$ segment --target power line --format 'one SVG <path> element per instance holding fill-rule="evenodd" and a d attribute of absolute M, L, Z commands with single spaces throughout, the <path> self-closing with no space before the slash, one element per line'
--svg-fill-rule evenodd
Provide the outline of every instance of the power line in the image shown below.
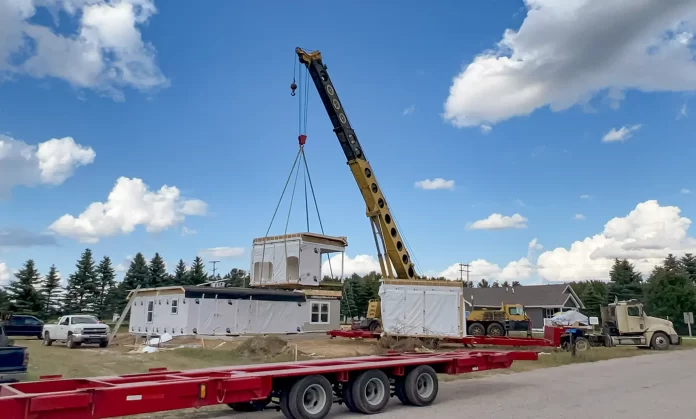
<path fill-rule="evenodd" d="M 469 282 L 470 265 L 468 264 L 461 263 L 459 264 L 460 268 L 460 281 L 464 282 L 463 281 L 463 273 L 466 272 L 466 280 L 468 284 Z"/>
<path fill-rule="evenodd" d="M 212 260 L 214 261 L 209 261 L 209 263 L 213 264 L 213 268 L 212 277 L 215 278 L 216 268 L 216 264 L 220 262 L 219 260 Z"/>

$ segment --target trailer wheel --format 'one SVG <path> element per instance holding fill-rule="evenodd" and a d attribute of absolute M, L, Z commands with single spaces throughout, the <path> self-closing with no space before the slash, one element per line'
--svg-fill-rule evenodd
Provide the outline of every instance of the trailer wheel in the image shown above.
<path fill-rule="evenodd" d="M 390 384 L 388 376 L 382 370 L 368 370 L 358 375 L 352 384 L 350 391 L 354 405 L 360 413 L 369 414 L 377 413 L 385 408 L 389 401 L 390 397 Z"/>
<path fill-rule="evenodd" d="M 348 382 L 343 383 L 341 391 L 341 396 L 344 403 L 349 411 L 356 413 L 360 413 L 356 406 L 353 398 L 352 389 L 352 385 L 353 381 L 352 380 Z"/>
<path fill-rule="evenodd" d="M 289 396 L 290 388 L 286 388 L 281 391 L 279 399 L 279 405 L 280 409 L 284 416 L 288 419 L 297 419 L 291 412 L 289 408 Z"/>
<path fill-rule="evenodd" d="M 655 332 L 651 340 L 651 347 L 656 350 L 665 350 L 669 349 L 670 341 L 668 336 L 661 332 Z"/>
<path fill-rule="evenodd" d="M 426 406 L 431 404 L 435 399 L 439 389 L 438 379 L 434 369 L 426 364 L 415 368 L 406 375 L 405 382 L 405 390 L 406 396 L 411 404 L 417 406 Z"/>
<path fill-rule="evenodd" d="M 398 399 L 402 404 L 407 405 L 411 405 L 411 403 L 408 399 L 406 395 L 405 386 L 405 377 L 400 377 L 395 380 L 394 386 L 395 394 Z"/>
<path fill-rule="evenodd" d="M 494 336 L 496 337 L 500 336 L 504 336 L 505 332 L 503 327 L 498 323 L 493 323 L 488 326 L 487 334 L 490 336 Z"/>
<path fill-rule="evenodd" d="M 478 336 L 482 336 L 486 334 L 486 333 L 485 329 L 483 325 L 479 323 L 473 323 L 469 326 L 468 331 L 469 335 Z"/>
<path fill-rule="evenodd" d="M 293 384 L 288 395 L 288 407 L 291 414 L 297 419 L 322 419 L 328 414 L 332 406 L 333 400 L 333 390 L 330 382 L 323 375 L 311 375 L 303 378 Z"/>

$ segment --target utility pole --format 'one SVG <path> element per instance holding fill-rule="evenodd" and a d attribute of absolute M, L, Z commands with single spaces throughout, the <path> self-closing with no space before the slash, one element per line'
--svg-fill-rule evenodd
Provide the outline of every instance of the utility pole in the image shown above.
<path fill-rule="evenodd" d="M 212 275 L 214 281 L 216 270 L 216 264 L 220 262 L 219 260 L 215 260 L 208 262 L 213 264 L 213 270 Z"/>
<path fill-rule="evenodd" d="M 464 282 L 463 281 L 463 273 L 466 272 L 466 277 L 467 285 L 469 282 L 469 277 L 470 269 L 469 271 L 470 266 L 468 263 L 466 264 L 461 263 L 459 264 L 460 268 L 460 281 Z"/>

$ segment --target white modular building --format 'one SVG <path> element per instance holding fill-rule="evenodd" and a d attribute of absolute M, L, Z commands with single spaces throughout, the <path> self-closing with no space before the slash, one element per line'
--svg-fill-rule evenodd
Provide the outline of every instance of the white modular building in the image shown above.
<path fill-rule="evenodd" d="M 347 242 L 347 237 L 337 237 L 311 233 L 297 233 L 277 236 L 271 236 L 254 239 L 251 255 L 251 278 L 250 282 L 252 287 L 275 287 L 284 286 L 315 287 L 319 286 L 322 279 L 322 258 L 324 254 L 340 253 L 342 261 Z M 343 278 L 343 267 L 341 262 L 340 266 L 332 266 L 334 276 L 339 275 Z"/>
<path fill-rule="evenodd" d="M 381 301 L 382 328 L 387 334 L 397 336 L 432 337 L 461 337 L 466 336 L 465 302 L 461 283 L 438 281 L 421 281 L 383 280 L 380 286 L 379 293 Z"/>
<path fill-rule="evenodd" d="M 286 334 L 329 330 L 340 327 L 340 298 L 325 295 L 307 296 L 303 291 L 293 291 L 224 287 L 184 286 L 173 286 L 138 290 L 137 294 L 132 291 L 128 298 L 133 300 L 130 312 L 129 333 L 135 335 L 159 335 L 167 333 L 173 336 L 210 335 L 276 334 Z"/>

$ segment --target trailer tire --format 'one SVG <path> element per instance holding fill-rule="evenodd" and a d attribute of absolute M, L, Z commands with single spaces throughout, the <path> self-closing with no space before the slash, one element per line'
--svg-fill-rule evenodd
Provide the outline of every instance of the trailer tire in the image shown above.
<path fill-rule="evenodd" d="M 395 380 L 394 388 L 396 396 L 401 403 L 405 405 L 412 405 L 408 399 L 406 395 L 405 386 L 405 377 L 400 377 Z"/>
<path fill-rule="evenodd" d="M 583 337 L 579 337 L 575 339 L 575 345 L 576 351 L 584 352 L 585 351 L 589 350 L 591 346 L 589 340 Z"/>
<path fill-rule="evenodd" d="M 384 409 L 388 403 L 390 398 L 390 384 L 388 376 L 382 371 L 376 369 L 365 371 L 358 375 L 351 385 L 350 390 L 352 400 L 356 408 L 360 413 L 369 414 L 374 414 Z"/>
<path fill-rule="evenodd" d="M 655 332 L 651 339 L 651 348 L 658 350 L 668 350 L 670 345 L 670 341 L 669 337 L 665 334 L 661 332 Z"/>
<path fill-rule="evenodd" d="M 406 396 L 411 404 L 417 406 L 429 406 L 435 399 L 439 389 L 438 379 L 435 370 L 431 367 L 427 365 L 422 365 L 415 368 L 406 375 L 405 382 L 405 390 Z"/>
<path fill-rule="evenodd" d="M 349 411 L 356 413 L 360 413 L 356 406 L 353 398 L 352 389 L 352 385 L 353 381 L 352 380 L 343 384 L 342 387 L 341 396 L 344 403 Z"/>
<path fill-rule="evenodd" d="M 328 379 L 321 375 L 312 375 L 303 378 L 294 383 L 291 388 L 288 395 L 288 406 L 289 410 L 296 419 L 322 419 L 330 412 L 333 402 L 333 389 Z"/>
<path fill-rule="evenodd" d="M 281 411 L 286 418 L 287 419 L 297 419 L 292 413 L 289 408 L 289 395 L 290 389 L 289 387 L 282 390 L 280 395 L 279 402 L 279 406 Z"/>
<path fill-rule="evenodd" d="M 476 336 L 482 336 L 486 334 L 486 331 L 484 327 L 481 323 L 473 323 L 469 326 L 468 331 L 469 335 Z"/>
<path fill-rule="evenodd" d="M 501 336 L 505 336 L 505 330 L 501 324 L 497 323 L 493 323 L 488 326 L 487 333 L 488 336 L 498 337 Z"/>

